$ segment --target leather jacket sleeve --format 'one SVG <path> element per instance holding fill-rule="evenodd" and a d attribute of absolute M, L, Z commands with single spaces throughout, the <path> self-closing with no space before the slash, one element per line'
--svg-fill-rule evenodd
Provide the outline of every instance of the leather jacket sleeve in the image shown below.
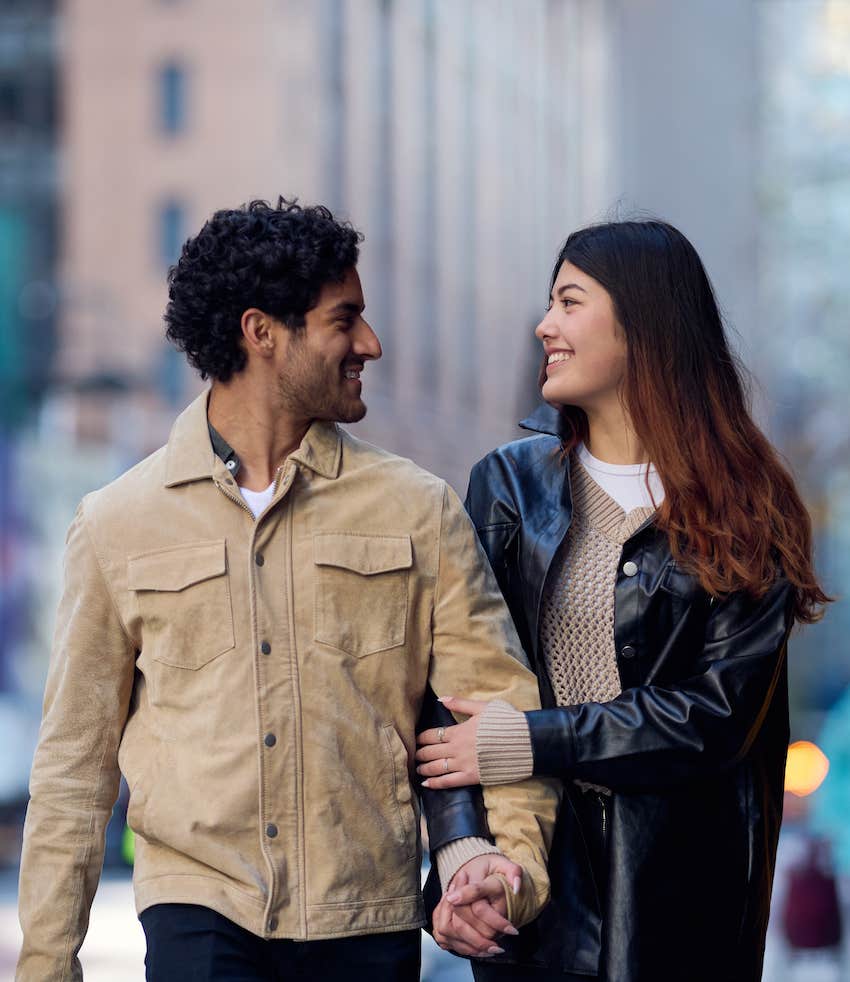
<path fill-rule="evenodd" d="M 672 786 L 718 772 L 739 762 L 757 737 L 785 666 L 786 641 L 791 625 L 791 585 L 780 576 L 763 598 L 755 599 L 741 592 L 731 593 L 713 606 L 705 628 L 705 639 L 692 676 L 674 684 L 648 684 L 629 688 L 608 703 L 588 703 L 527 713 L 533 749 L 535 773 L 577 779 L 623 791 L 651 790 Z"/>
<path fill-rule="evenodd" d="M 520 518 L 510 499 L 508 477 L 502 474 L 497 479 L 500 493 L 493 494 L 489 470 L 504 466 L 503 462 L 492 456 L 473 466 L 464 505 L 469 515 L 507 605 L 524 650 L 528 654 L 532 648 L 526 614 L 521 601 L 522 591 L 518 581 L 517 554 L 520 525 Z"/>
<path fill-rule="evenodd" d="M 439 848 L 456 839 L 470 836 L 491 839 L 482 792 L 479 785 L 454 789 L 432 790 L 423 787 L 419 778 L 419 792 L 428 830 L 429 849 L 433 858 Z M 453 726 L 456 721 L 452 715 L 437 699 L 432 689 L 429 685 L 426 691 L 420 716 L 417 731 L 444 726 Z"/>

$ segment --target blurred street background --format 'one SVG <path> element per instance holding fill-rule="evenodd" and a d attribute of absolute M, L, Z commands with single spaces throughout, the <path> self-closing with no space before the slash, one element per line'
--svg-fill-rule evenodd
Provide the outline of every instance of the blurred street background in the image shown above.
<path fill-rule="evenodd" d="M 12 979 L 19 937 L 14 904 L 20 837 L 60 579 L 64 535 L 78 500 L 164 443 L 172 420 L 202 385 L 162 336 L 166 270 L 212 210 L 278 194 L 326 204 L 365 232 L 360 266 L 369 317 L 386 353 L 363 377 L 370 414 L 354 431 L 439 473 L 463 493 L 469 468 L 485 451 L 517 435 L 516 421 L 536 404 L 537 347 L 531 332 L 546 305 L 551 265 L 566 234 L 589 221 L 654 214 L 674 223 L 693 241 L 708 268 L 741 356 L 758 378 L 752 393 L 759 421 L 789 461 L 815 521 L 817 566 L 829 592 L 839 597 L 824 622 L 791 637 L 790 662 L 793 748 L 765 982 L 829 982 L 850 978 L 850 604 L 844 599 L 850 564 L 850 0 L 240 0 L 0 0 L 0 470 L 0 980 Z M 120 844 L 124 819 L 118 807 L 84 958 L 87 982 L 142 980 L 143 942 Z M 472 978 L 464 964 L 426 943 L 424 979 Z"/>

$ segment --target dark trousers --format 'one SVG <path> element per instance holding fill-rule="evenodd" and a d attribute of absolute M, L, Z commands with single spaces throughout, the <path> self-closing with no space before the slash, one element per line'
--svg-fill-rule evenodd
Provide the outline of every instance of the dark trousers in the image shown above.
<path fill-rule="evenodd" d="M 150 907 L 140 917 L 147 941 L 146 982 L 285 982 L 308 979 L 312 982 L 334 982 L 338 980 L 367 979 L 371 982 L 418 982 L 420 969 L 420 930 L 412 930 L 336 939 L 299 942 L 285 939 L 263 939 L 252 934 L 211 909 L 189 904 L 163 904 Z"/>
<path fill-rule="evenodd" d="M 475 982 L 595 982 L 597 977 L 563 972 L 558 969 L 499 963 L 489 964 L 478 962 L 472 962 L 472 969 Z"/>

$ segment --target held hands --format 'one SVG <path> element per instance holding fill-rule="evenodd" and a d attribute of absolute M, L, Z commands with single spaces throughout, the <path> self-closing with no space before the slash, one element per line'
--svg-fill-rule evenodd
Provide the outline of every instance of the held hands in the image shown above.
<path fill-rule="evenodd" d="M 507 889 L 517 894 L 522 886 L 523 868 L 500 854 L 485 854 L 467 862 L 456 872 L 444 896 L 433 912 L 434 939 L 441 947 L 469 957 L 488 958 L 503 952 L 497 941 L 502 934 L 517 935 L 517 931 L 508 918 Z M 476 752 L 478 717 L 488 704 L 482 701 L 443 697 L 440 701 L 451 711 L 470 716 L 464 723 L 427 730 L 418 735 L 417 772 L 427 778 L 422 785 L 435 790 L 478 784 L 480 780 Z"/>
<path fill-rule="evenodd" d="M 476 751 L 476 740 L 479 714 L 488 706 L 487 702 L 449 697 L 443 697 L 439 701 L 452 712 L 468 715 L 469 719 L 460 724 L 423 731 L 417 738 L 420 748 L 415 755 L 418 762 L 417 773 L 428 778 L 421 783 L 427 788 L 437 790 L 479 784 L 480 780 Z"/>
<path fill-rule="evenodd" d="M 433 912 L 434 938 L 441 948 L 453 950 L 459 954 L 471 957 L 488 958 L 504 952 L 497 942 L 501 934 L 517 935 L 517 931 L 507 918 L 506 886 L 518 894 L 522 881 L 523 868 L 500 854 L 485 854 L 467 862 L 455 874 L 446 893 Z"/>

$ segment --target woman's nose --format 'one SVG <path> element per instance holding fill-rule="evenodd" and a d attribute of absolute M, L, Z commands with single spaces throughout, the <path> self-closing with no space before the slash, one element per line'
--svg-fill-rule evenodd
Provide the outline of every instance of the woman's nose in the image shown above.
<path fill-rule="evenodd" d="M 544 338 L 552 336 L 553 332 L 553 328 L 550 322 L 549 311 L 547 311 L 534 330 L 534 334 L 541 342 Z"/>

